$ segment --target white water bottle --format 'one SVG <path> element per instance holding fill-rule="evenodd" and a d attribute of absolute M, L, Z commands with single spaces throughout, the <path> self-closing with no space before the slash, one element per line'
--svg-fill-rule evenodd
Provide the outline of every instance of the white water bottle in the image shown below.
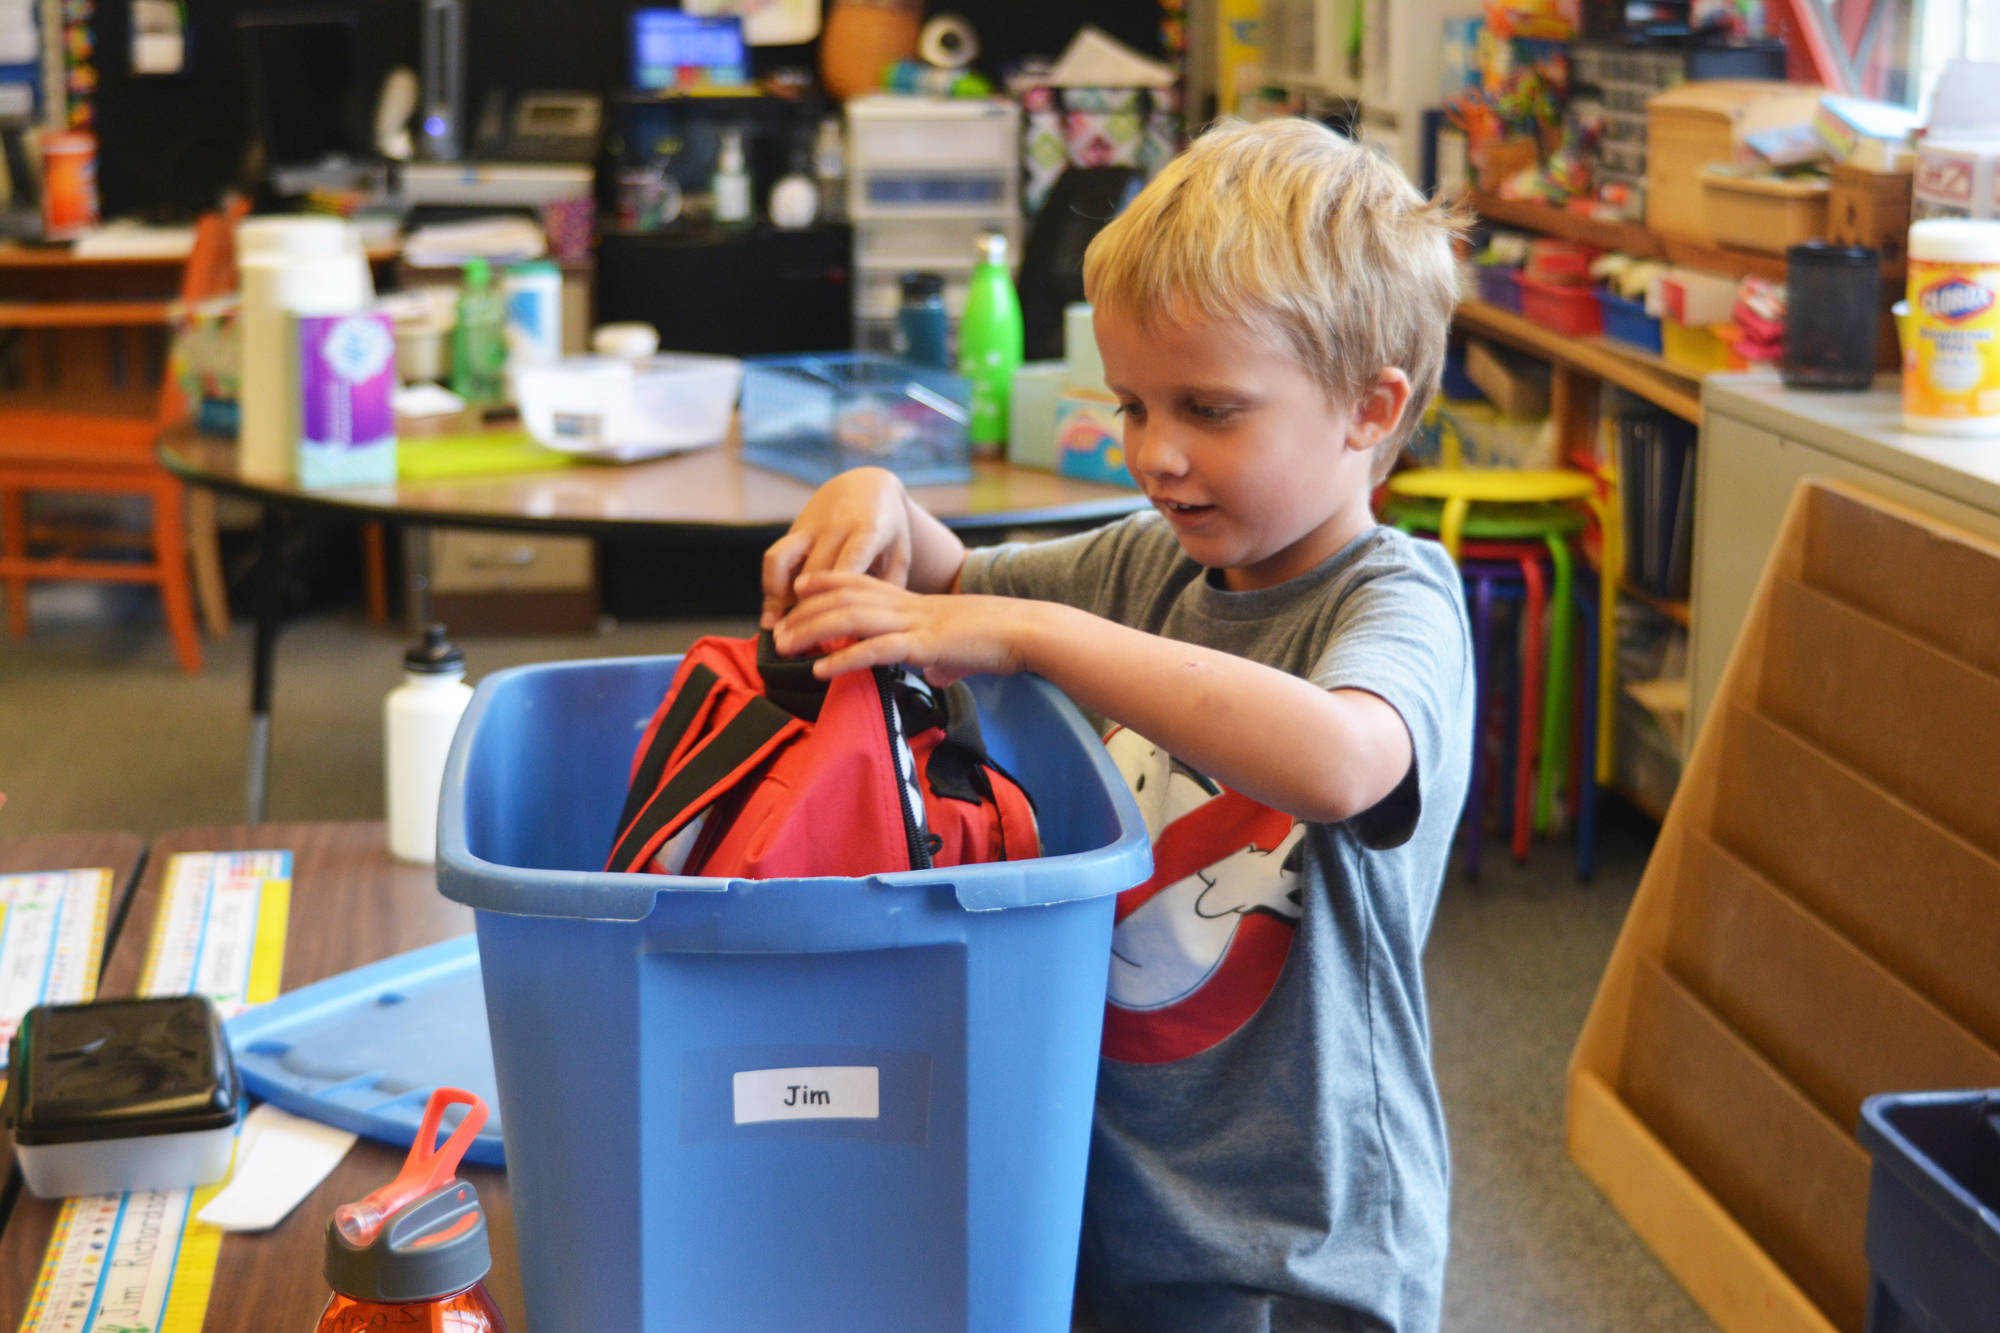
<path fill-rule="evenodd" d="M 448 750 L 473 690 L 464 682 L 464 654 L 445 639 L 445 626 L 435 623 L 427 628 L 423 642 L 404 655 L 405 680 L 388 694 L 384 704 L 386 793 L 390 851 L 398 859 L 427 864 L 435 860 L 437 817 L 443 773 Z"/>

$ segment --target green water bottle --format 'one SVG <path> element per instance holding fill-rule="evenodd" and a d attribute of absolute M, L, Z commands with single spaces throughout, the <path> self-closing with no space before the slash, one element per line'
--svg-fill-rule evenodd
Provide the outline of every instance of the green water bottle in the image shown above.
<path fill-rule="evenodd" d="M 500 400 L 504 392 L 503 374 L 506 361 L 504 296 L 493 286 L 490 267 L 485 259 L 475 256 L 467 261 L 464 273 L 464 286 L 457 302 L 457 319 L 453 334 L 453 363 L 452 390 L 474 408 Z"/>
<path fill-rule="evenodd" d="M 1024 337 L 1021 305 L 1009 271 L 1007 237 L 991 231 L 980 238 L 981 257 L 971 275 L 959 331 L 958 371 L 967 380 L 969 395 L 967 435 L 977 456 L 994 457 L 1001 452 L 1008 438 L 1008 407 L 1013 375 L 1024 357 Z"/>

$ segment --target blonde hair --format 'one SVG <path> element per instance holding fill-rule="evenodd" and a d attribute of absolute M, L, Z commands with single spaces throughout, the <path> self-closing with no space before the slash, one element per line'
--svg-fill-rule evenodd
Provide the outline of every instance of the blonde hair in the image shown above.
<path fill-rule="evenodd" d="M 1336 404 L 1352 404 L 1374 386 L 1382 369 L 1396 367 L 1408 377 L 1412 393 L 1397 427 L 1378 449 L 1370 480 L 1386 476 L 1438 386 L 1458 286 L 1451 242 L 1463 221 L 1450 204 L 1426 201 L 1388 157 L 1307 119 L 1279 119 L 1252 124 L 1226 119 L 1212 126 L 1160 172 L 1092 242 L 1083 261 L 1086 298 L 1150 326 L 1237 320 L 1291 354 Z"/>

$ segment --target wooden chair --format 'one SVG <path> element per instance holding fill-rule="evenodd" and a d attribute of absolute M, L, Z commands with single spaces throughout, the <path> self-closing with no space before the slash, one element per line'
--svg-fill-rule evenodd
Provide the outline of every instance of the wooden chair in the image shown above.
<path fill-rule="evenodd" d="M 237 210 L 203 216 L 183 274 L 178 301 L 0 302 L 0 330 L 20 330 L 19 380 L 0 400 L 0 587 L 5 589 L 9 632 L 18 639 L 27 633 L 29 584 L 56 579 L 157 585 L 177 659 L 189 674 L 200 670 L 202 656 L 191 586 L 187 507 L 182 484 L 157 461 L 153 447 L 161 432 L 184 416 L 183 398 L 168 368 L 167 343 L 180 308 L 235 287 L 233 226 Z M 150 524 L 146 534 L 110 534 L 69 524 L 30 529 L 26 496 L 50 491 L 139 496 L 150 501 Z M 203 495 L 195 548 L 213 633 L 226 631 L 211 499 Z M 140 561 L 106 558 L 109 546 L 143 549 Z"/>

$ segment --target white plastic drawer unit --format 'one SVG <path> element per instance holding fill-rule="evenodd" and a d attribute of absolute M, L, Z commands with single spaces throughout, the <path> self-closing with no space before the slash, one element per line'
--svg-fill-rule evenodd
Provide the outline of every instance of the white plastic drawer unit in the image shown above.
<path fill-rule="evenodd" d="M 983 233 L 997 229 L 1009 234 L 1011 257 L 1018 257 L 1019 228 L 1010 217 L 1004 226 L 996 219 L 969 217 L 965 218 L 887 218 L 859 221 L 854 224 L 854 255 L 857 265 L 869 268 L 892 268 L 902 271 L 970 271 L 978 256 L 978 242 Z"/>
<path fill-rule="evenodd" d="M 1018 169 L 1020 146 L 1019 109 L 1013 102 L 995 99 L 950 99 L 881 95 L 851 99 L 846 105 L 848 171 L 850 175 L 890 171 L 939 171 L 957 173 Z"/>

